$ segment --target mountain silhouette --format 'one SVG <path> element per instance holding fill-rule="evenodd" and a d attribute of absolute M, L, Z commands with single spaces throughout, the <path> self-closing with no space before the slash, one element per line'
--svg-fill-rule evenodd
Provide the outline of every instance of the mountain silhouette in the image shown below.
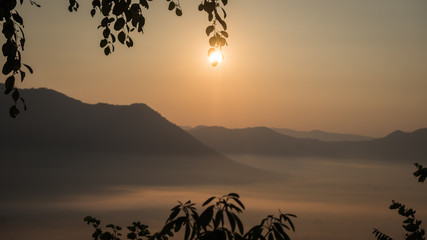
<path fill-rule="evenodd" d="M 30 195 L 59 194 L 98 190 L 114 185 L 138 185 L 226 184 L 230 183 L 243 184 L 256 181 L 272 180 L 279 176 L 234 162 L 201 142 L 163 117 L 145 104 L 135 104 L 123 106 L 100 103 L 96 104 L 86 104 L 49 89 L 42 88 L 20 90 L 28 105 L 28 109 L 13 120 L 8 114 L 8 109 L 12 104 L 9 96 L 0 96 L 0 124 L 2 128 L 0 139 L 0 149 L 2 153 L 0 160 L 0 187 L 10 193 L 1 197 L 19 197 Z M 0 90 L 4 91 L 4 86 L 0 84 Z"/>
<path fill-rule="evenodd" d="M 227 154 L 243 154 L 270 155 L 288 157 L 311 157 L 334 158 L 358 158 L 388 160 L 422 160 L 427 158 L 427 128 L 408 133 L 397 131 L 383 138 L 374 139 L 365 141 L 353 141 L 329 142 L 312 139 L 297 138 L 284 135 L 265 127 L 261 127 L 238 129 L 229 129 L 222 127 L 198 127 L 187 131 L 201 141 L 222 153 Z"/>
<path fill-rule="evenodd" d="M 290 129 L 284 128 L 270 128 L 273 130 L 280 133 L 285 135 L 294 137 L 299 138 L 317 139 L 323 141 L 337 142 L 338 141 L 365 141 L 373 139 L 370 137 L 352 134 L 332 133 L 319 130 L 305 131 L 298 131 Z"/>

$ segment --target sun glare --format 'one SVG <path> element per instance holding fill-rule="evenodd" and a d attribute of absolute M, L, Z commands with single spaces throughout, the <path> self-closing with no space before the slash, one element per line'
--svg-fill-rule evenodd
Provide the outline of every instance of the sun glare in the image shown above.
<path fill-rule="evenodd" d="M 216 66 L 218 63 L 222 62 L 223 58 L 223 56 L 221 52 L 220 51 L 216 51 L 212 53 L 209 56 L 209 60 L 212 65 L 212 66 Z"/>

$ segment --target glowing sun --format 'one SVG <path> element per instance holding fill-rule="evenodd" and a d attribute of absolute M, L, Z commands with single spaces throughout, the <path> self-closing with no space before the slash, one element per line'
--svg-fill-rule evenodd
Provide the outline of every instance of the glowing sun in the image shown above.
<path fill-rule="evenodd" d="M 218 63 L 222 62 L 223 58 L 223 56 L 221 52 L 217 50 L 217 51 L 212 52 L 209 56 L 209 60 L 212 65 L 212 66 L 216 66 Z"/>

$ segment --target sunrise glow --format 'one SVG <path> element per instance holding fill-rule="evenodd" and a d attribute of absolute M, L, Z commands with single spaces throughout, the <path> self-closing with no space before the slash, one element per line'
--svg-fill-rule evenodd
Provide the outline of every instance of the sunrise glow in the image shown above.
<path fill-rule="evenodd" d="M 223 57 L 222 53 L 218 50 L 209 55 L 209 60 L 212 65 L 212 66 L 216 66 L 217 64 L 222 62 L 223 61 Z"/>

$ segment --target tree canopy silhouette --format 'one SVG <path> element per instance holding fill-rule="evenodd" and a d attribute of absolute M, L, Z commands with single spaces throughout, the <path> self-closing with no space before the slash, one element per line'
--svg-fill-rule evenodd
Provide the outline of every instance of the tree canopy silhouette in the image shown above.
<path fill-rule="evenodd" d="M 287 240 L 291 239 L 286 231 L 296 231 L 291 218 L 297 217 L 292 214 L 286 214 L 280 213 L 279 217 L 270 215 L 263 219 L 259 224 L 252 227 L 245 233 L 243 224 L 237 214 L 241 213 L 245 208 L 238 194 L 232 193 L 220 197 L 210 197 L 201 205 L 206 208 L 200 214 L 195 206 L 196 204 L 189 201 L 185 203 L 179 202 L 179 204 L 171 209 L 171 213 L 161 230 L 155 233 L 151 234 L 147 226 L 138 221 L 127 227 L 129 231 L 126 235 L 126 239 L 145 240 L 167 240 L 176 233 L 184 229 L 184 240 Z M 91 237 L 95 240 L 120 240 L 122 236 L 121 227 L 113 224 L 109 224 L 104 227 L 108 230 L 103 230 L 100 225 L 101 221 L 89 215 L 83 219 L 87 224 L 91 225 L 95 229 Z"/>
<path fill-rule="evenodd" d="M 23 105 L 23 109 L 26 110 L 25 100 L 20 94 L 16 84 L 17 81 L 24 81 L 28 72 L 32 74 L 34 70 L 27 64 L 23 63 L 23 53 L 26 40 L 24 32 L 24 20 L 17 10 L 17 4 L 23 5 L 26 0 L 0 0 L 0 23 L 2 23 L 2 32 L 5 38 L 5 42 L 2 46 L 2 51 L 3 55 L 6 59 L 2 69 L 2 74 L 6 76 L 4 94 L 9 95 L 10 93 L 14 103 L 9 109 L 10 116 L 14 118 L 19 114 L 18 104 L 19 102 Z M 149 9 L 149 3 L 153 0 L 92 0 L 92 8 L 89 13 L 93 17 L 98 14 L 102 16 L 98 28 L 103 33 L 99 44 L 106 56 L 110 55 L 115 49 L 115 45 L 117 42 L 131 48 L 134 44 L 132 37 L 134 33 L 143 33 L 143 29 L 145 25 L 145 11 Z M 199 11 L 205 12 L 208 16 L 208 25 L 205 31 L 209 39 L 209 43 L 210 47 L 208 51 L 209 55 L 227 45 L 226 37 L 228 39 L 227 26 L 225 19 L 227 15 L 224 7 L 228 4 L 228 0 L 202 0 L 198 8 Z M 166 0 L 168 3 L 168 11 L 174 11 L 177 16 L 182 16 L 183 10 L 179 0 Z M 77 0 L 69 0 L 68 11 L 73 12 L 78 10 L 80 6 Z M 41 7 L 35 0 L 27 0 L 32 6 Z M 211 64 L 215 66 L 216 62 Z"/>

